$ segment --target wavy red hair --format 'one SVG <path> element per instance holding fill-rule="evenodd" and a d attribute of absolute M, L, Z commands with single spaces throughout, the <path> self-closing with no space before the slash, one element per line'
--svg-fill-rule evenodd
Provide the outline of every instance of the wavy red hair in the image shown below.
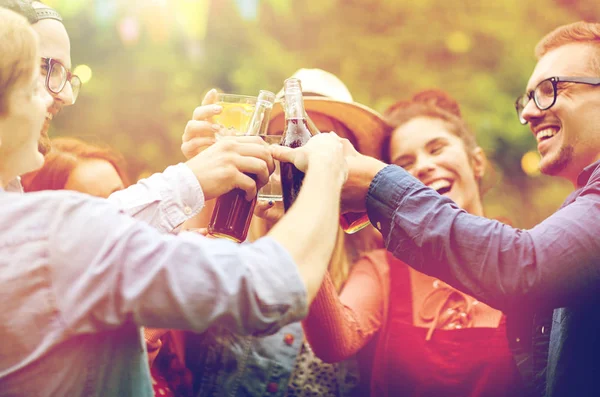
<path fill-rule="evenodd" d="M 129 183 L 128 178 L 124 170 L 124 159 L 120 154 L 108 148 L 93 145 L 74 138 L 57 138 L 52 141 L 52 150 L 46 155 L 43 167 L 38 170 L 22 176 L 22 182 L 25 192 L 31 192 L 45 190 L 63 190 L 71 174 L 80 162 L 89 159 L 98 159 L 108 161 L 115 169 L 126 187 Z"/>

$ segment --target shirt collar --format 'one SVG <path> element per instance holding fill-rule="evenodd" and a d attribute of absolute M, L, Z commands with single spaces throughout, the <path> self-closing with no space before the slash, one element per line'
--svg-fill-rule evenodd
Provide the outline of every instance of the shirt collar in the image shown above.
<path fill-rule="evenodd" d="M 21 182 L 21 177 L 17 177 L 10 182 L 9 182 L 4 190 L 8 192 L 11 192 L 24 193 L 24 191 Z"/>
<path fill-rule="evenodd" d="M 582 172 L 578 175 L 577 182 L 578 187 L 582 187 L 586 185 L 595 169 L 599 167 L 600 165 L 600 159 L 584 168 Z"/>

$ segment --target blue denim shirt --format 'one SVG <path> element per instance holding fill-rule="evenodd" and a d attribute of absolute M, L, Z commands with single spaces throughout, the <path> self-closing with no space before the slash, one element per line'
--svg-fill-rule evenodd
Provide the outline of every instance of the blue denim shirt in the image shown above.
<path fill-rule="evenodd" d="M 551 397 L 566 396 L 596 396 L 600 362 L 600 240 L 600 161 L 584 168 L 580 176 L 578 189 L 570 195 L 560 210 L 530 230 L 516 229 L 497 221 L 471 215 L 460 209 L 449 199 L 428 188 L 399 167 L 389 166 L 380 171 L 372 181 L 367 198 L 367 209 L 371 222 L 382 232 L 387 249 L 417 270 L 439 278 L 512 316 L 530 316 L 529 334 L 548 333 L 545 313 L 554 310 L 550 336 L 546 378 L 546 395 Z M 529 340 L 530 344 L 543 343 L 538 340 Z"/>

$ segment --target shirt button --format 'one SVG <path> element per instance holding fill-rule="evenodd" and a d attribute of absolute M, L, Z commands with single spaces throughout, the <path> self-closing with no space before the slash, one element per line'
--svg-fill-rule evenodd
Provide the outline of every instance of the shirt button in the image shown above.
<path fill-rule="evenodd" d="M 184 209 L 185 216 L 186 215 L 190 215 L 192 213 L 192 209 L 188 206 L 187 205 Z"/>
<path fill-rule="evenodd" d="M 277 383 L 273 382 L 270 382 L 267 386 L 267 391 L 270 393 L 276 393 L 278 391 L 278 387 Z"/>
<path fill-rule="evenodd" d="M 545 332 L 545 326 L 542 326 L 541 330 L 541 334 L 544 334 Z"/>
<path fill-rule="evenodd" d="M 376 226 L 379 231 L 380 229 L 381 231 L 381 224 L 378 220 L 376 223 Z"/>
<path fill-rule="evenodd" d="M 292 334 L 285 334 L 284 339 L 284 341 L 286 344 L 291 346 L 293 343 L 295 338 L 294 337 Z"/>
<path fill-rule="evenodd" d="M 516 338 L 516 341 L 517 343 L 520 342 L 520 338 Z"/>

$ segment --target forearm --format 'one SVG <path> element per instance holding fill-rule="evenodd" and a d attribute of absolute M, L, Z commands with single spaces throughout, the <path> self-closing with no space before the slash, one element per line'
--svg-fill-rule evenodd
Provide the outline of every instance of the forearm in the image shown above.
<path fill-rule="evenodd" d="M 311 305 L 308 316 L 302 322 L 306 337 L 314 352 L 321 360 L 330 363 L 342 361 L 354 355 L 368 343 L 373 335 L 379 328 L 380 323 L 373 327 L 362 324 L 356 312 L 343 304 L 328 274 L 323 281 L 317 295 Z"/>
<path fill-rule="evenodd" d="M 310 164 L 304 179 L 302 188 L 295 203 L 278 223 L 271 230 L 268 235 L 280 243 L 290 254 L 298 266 L 300 275 L 306 286 L 309 302 L 314 298 L 319 288 L 333 251 L 336 239 L 339 221 L 339 215 L 341 179 L 337 170 L 332 171 L 327 162 L 320 162 L 316 161 Z"/>
<path fill-rule="evenodd" d="M 213 199 L 206 202 L 200 213 L 184 222 L 182 226 L 182 230 L 196 229 L 201 228 L 207 228 L 211 218 L 214 207 L 217 199 Z"/>
<path fill-rule="evenodd" d="M 398 167 L 390 166 L 377 175 L 371 187 L 367 201 L 367 208 L 371 220 L 383 234 L 388 250 L 414 268 L 425 273 L 439 278 L 505 312 L 518 311 L 528 306 L 539 310 L 567 306 L 595 294 L 600 283 L 597 270 L 597 259 L 600 252 L 600 243 L 597 237 L 600 227 L 597 222 L 589 222 L 599 213 L 600 195 L 592 191 L 556 213 L 531 230 L 519 230 L 497 221 L 471 215 L 460 209 L 450 200 L 423 185 Z"/>
<path fill-rule="evenodd" d="M 177 237 L 162 233 L 121 214 L 103 200 L 91 200 L 84 195 L 62 196 L 49 223 L 48 262 L 62 271 L 53 273 L 52 285 L 64 324 L 75 332 L 113 328 L 133 319 L 139 326 L 185 329 L 200 332 L 213 325 L 219 324 L 239 334 L 267 334 L 275 332 L 282 326 L 302 319 L 307 312 L 306 291 L 295 264 L 285 249 L 273 239 L 266 237 L 252 244 L 235 244 L 229 241 L 207 239 L 194 233 L 183 233 Z"/>

